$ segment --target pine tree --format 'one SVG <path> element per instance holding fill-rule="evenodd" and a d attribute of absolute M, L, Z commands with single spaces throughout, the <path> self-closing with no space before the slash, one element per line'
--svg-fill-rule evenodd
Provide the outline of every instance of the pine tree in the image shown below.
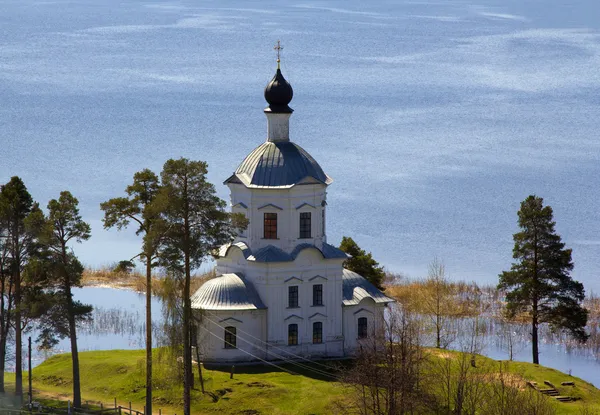
<path fill-rule="evenodd" d="M 372 254 L 360 248 L 352 238 L 343 236 L 339 249 L 352 256 L 343 263 L 344 268 L 357 273 L 365 278 L 382 291 L 384 290 L 383 283 L 385 277 L 385 273 L 382 267 L 380 267 L 378 262 L 372 258 Z"/>
<path fill-rule="evenodd" d="M 159 191 L 160 187 L 158 176 L 148 168 L 134 174 L 133 183 L 126 188 L 127 197 L 114 198 L 100 205 L 105 215 L 103 220 L 105 229 L 116 227 L 121 230 L 126 227 L 133 221 L 137 226 L 137 235 L 143 235 L 143 242 L 139 256 L 145 263 L 146 273 L 146 404 L 145 408 L 147 413 L 152 413 L 152 320 L 151 316 L 152 278 L 153 261 L 156 257 L 159 244 L 164 232 L 160 218 L 160 212 L 154 208 L 153 203 Z M 117 269 L 126 270 L 133 266 L 132 261 L 120 261 Z"/>
<path fill-rule="evenodd" d="M 52 269 L 54 299 L 52 308 L 55 318 L 56 336 L 61 337 L 69 337 L 71 346 L 73 381 L 73 405 L 77 408 L 81 407 L 81 399 L 79 361 L 77 341 L 77 324 L 90 318 L 92 307 L 73 299 L 73 288 L 81 287 L 81 280 L 84 268 L 68 245 L 73 242 L 81 242 L 89 239 L 91 235 L 90 225 L 82 220 L 78 207 L 78 201 L 69 191 L 62 191 L 58 200 L 54 199 L 48 203 L 48 215 L 45 234 L 40 238 L 49 254 L 47 258 Z"/>
<path fill-rule="evenodd" d="M 542 198 L 531 195 L 521 203 L 521 207 L 518 213 L 518 223 L 521 230 L 513 235 L 514 242 L 513 257 L 516 261 L 512 265 L 510 271 L 505 271 L 500 274 L 498 288 L 506 291 L 507 313 L 511 316 L 526 313 L 531 322 L 533 364 L 539 364 L 538 337 L 538 328 L 540 323 L 549 323 L 554 330 L 566 330 L 574 339 L 584 342 L 588 336 L 585 331 L 588 311 L 581 306 L 584 296 L 584 288 L 582 284 L 572 279 L 570 273 L 573 268 L 570 249 L 566 249 L 560 236 L 555 233 L 552 207 L 544 206 Z"/>
<path fill-rule="evenodd" d="M 190 415 L 191 391 L 193 379 L 191 341 L 192 326 L 191 293 L 191 272 L 209 258 L 219 246 L 232 241 L 240 228 L 245 229 L 248 221 L 239 214 L 231 214 L 225 211 L 226 203 L 217 196 L 214 186 L 206 180 L 207 164 L 201 161 L 192 161 L 182 158 L 177 160 L 170 159 L 165 164 L 161 173 L 162 187 L 157 198 L 156 204 L 163 213 L 169 230 L 161 247 L 162 261 L 170 272 L 183 278 L 183 341 L 184 389 L 183 393 L 184 415 Z"/>
<path fill-rule="evenodd" d="M 15 395 L 18 400 L 22 400 L 23 391 L 22 386 L 22 340 L 24 304 L 22 302 L 22 272 L 32 252 L 32 246 L 35 240 L 34 233 L 29 230 L 28 220 L 31 216 L 39 214 L 39 207 L 33 200 L 22 180 L 16 176 L 0 188 L 0 220 L 3 224 L 3 243 L 6 247 L 6 264 L 8 264 L 9 283 L 12 287 L 12 302 L 13 312 L 9 313 L 13 320 L 15 337 Z M 4 362 L 8 324 L 2 334 L 0 356 Z M 3 374 L 1 376 L 3 389 Z"/>

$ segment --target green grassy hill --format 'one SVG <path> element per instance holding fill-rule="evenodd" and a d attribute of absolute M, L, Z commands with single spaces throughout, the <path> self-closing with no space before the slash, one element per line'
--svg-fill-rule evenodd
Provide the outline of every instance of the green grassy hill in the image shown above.
<path fill-rule="evenodd" d="M 204 375 L 207 394 L 202 395 L 198 381 L 193 396 L 193 414 L 287 414 L 331 414 L 343 403 L 347 390 L 341 384 L 310 370 L 300 369 L 296 366 L 286 365 L 282 367 L 301 374 L 294 375 L 270 366 L 244 366 L 236 367 L 234 378 L 230 379 L 229 370 L 205 369 Z M 115 396 L 120 405 L 127 406 L 131 400 L 133 408 L 142 410 L 145 398 L 145 351 L 113 350 L 80 353 L 82 388 L 83 399 L 93 403 L 103 402 L 105 406 L 113 405 Z M 524 380 L 536 381 L 542 386 L 545 379 L 558 386 L 562 381 L 575 381 L 575 386 L 558 387 L 561 395 L 575 396 L 581 400 L 568 403 L 556 403 L 558 414 L 575 414 L 600 412 L 600 391 L 588 383 L 555 370 L 527 363 L 511 362 L 508 370 Z M 33 370 L 34 399 L 69 399 L 71 391 L 71 362 L 69 353 L 52 357 Z M 170 362 L 161 350 L 155 350 L 154 387 L 155 413 L 161 408 L 163 414 L 181 413 L 181 404 L 182 389 L 179 385 L 180 368 Z M 457 352 L 431 353 L 434 359 L 452 358 Z M 489 358 L 478 357 L 478 362 L 493 363 Z M 14 377 L 7 373 L 7 383 L 14 381 Z M 331 363 L 334 374 L 334 365 L 339 368 L 341 364 Z"/>

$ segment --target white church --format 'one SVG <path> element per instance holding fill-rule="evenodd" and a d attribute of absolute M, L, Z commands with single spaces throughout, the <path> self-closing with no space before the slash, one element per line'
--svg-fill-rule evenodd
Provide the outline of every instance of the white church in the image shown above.
<path fill-rule="evenodd" d="M 231 244 L 221 247 L 216 266 L 218 276 L 204 283 L 192 296 L 192 307 L 201 317 L 202 323 L 197 331 L 200 359 L 206 362 L 231 362 L 304 358 L 344 357 L 354 353 L 361 339 L 373 334 L 373 328 L 382 323 L 384 309 L 392 300 L 361 276 L 342 267 L 348 255 L 326 242 L 327 190 L 332 180 L 310 154 L 289 139 L 289 120 L 293 110 L 289 107 L 293 94 L 292 86 L 284 79 L 278 64 L 277 72 L 265 89 L 264 96 L 269 105 L 264 111 L 267 118 L 267 139 L 250 153 L 224 183 L 230 188 L 232 211 L 242 213 L 249 219 L 249 226 Z"/>

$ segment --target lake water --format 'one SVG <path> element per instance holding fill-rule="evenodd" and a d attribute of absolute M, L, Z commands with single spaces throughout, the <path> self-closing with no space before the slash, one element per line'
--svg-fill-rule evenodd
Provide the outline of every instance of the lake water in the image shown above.
<path fill-rule="evenodd" d="M 143 349 L 145 345 L 144 329 L 145 309 L 145 297 L 133 291 L 117 289 L 93 287 L 86 287 L 75 291 L 76 298 L 97 308 L 96 317 L 108 319 L 104 321 L 99 321 L 78 330 L 78 345 L 80 351 L 93 350 L 126 349 Z M 596 385 L 600 385 L 600 362 L 588 355 L 566 352 L 563 346 L 541 341 L 540 346 L 540 361 L 542 365 L 554 368 L 581 378 Z M 520 334 L 516 336 L 514 360 L 521 361 L 531 361 L 531 346 L 527 339 L 526 330 L 521 330 Z M 496 359 L 508 360 L 508 353 L 497 343 L 497 337 L 493 334 L 485 338 L 483 354 Z M 50 354 L 70 352 L 70 344 L 68 339 L 64 339 L 51 353 L 45 353 L 35 350 L 31 357 L 34 366 L 38 365 Z M 156 298 L 153 302 L 154 347 L 157 345 L 161 332 L 159 328 L 162 321 L 161 304 Z M 456 341 L 450 348 L 460 349 L 460 345 Z M 9 370 L 13 369 L 10 360 L 6 365 Z M 31 336 L 35 339 L 35 332 Z"/>
<path fill-rule="evenodd" d="M 127 349 L 145 349 L 145 295 L 129 290 L 98 287 L 86 287 L 73 290 L 74 297 L 85 304 L 91 304 L 95 307 L 93 313 L 94 321 L 90 324 L 86 324 L 78 329 L 78 351 Z M 43 352 L 34 347 L 32 355 L 32 365 L 36 366 L 44 361 L 50 354 L 65 353 L 70 353 L 70 340 L 67 338 L 60 341 L 56 347 L 50 352 Z M 160 327 L 163 321 L 161 303 L 158 299 L 154 298 L 152 302 L 153 338 L 153 346 L 156 347 L 162 334 Z M 35 343 L 37 334 L 34 330 L 23 335 L 25 351 L 29 335 Z M 14 361 L 7 361 L 8 370 L 14 370 Z M 24 359 L 25 365 L 28 360 Z"/>
<path fill-rule="evenodd" d="M 329 243 L 338 244 L 343 234 L 352 236 L 389 270 L 422 277 L 434 256 L 443 260 L 451 277 L 495 284 L 499 272 L 509 267 L 519 204 L 528 194 L 537 194 L 554 208 L 557 230 L 574 252 L 574 277 L 584 282 L 588 290 L 600 291 L 599 139 L 600 53 L 600 5 L 599 1 L 446 0 L 351 0 L 293 1 L 255 0 L 161 1 L 147 0 L 0 0 L 0 184 L 19 174 L 42 206 L 66 188 L 79 198 L 84 219 L 92 223 L 93 239 L 75 249 L 85 264 L 97 266 L 132 257 L 138 252 L 140 241 L 132 232 L 103 231 L 99 203 L 122 194 L 134 172 L 147 167 L 158 171 L 169 156 L 206 160 L 220 196 L 228 199 L 228 189 L 221 184 L 249 152 L 266 138 L 263 89 L 275 71 L 274 43 L 280 38 L 284 46 L 282 70 L 294 88 L 291 138 L 310 152 L 334 180 L 328 195 Z"/>

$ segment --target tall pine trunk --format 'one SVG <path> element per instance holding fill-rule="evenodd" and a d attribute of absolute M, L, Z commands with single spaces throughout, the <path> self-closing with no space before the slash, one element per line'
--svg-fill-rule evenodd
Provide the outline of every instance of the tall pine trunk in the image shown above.
<path fill-rule="evenodd" d="M 68 318 L 69 322 L 69 333 L 71 346 L 73 382 L 73 406 L 76 408 L 81 408 L 80 375 L 76 329 L 76 323 L 73 311 L 71 291 L 70 286 L 67 293 L 69 300 L 69 314 Z"/>
<path fill-rule="evenodd" d="M 152 266 L 151 261 L 152 255 L 146 255 L 146 401 L 145 414 L 152 414 L 152 318 L 151 311 L 152 289 Z"/>
<path fill-rule="evenodd" d="M 17 253 L 13 258 L 14 262 L 14 269 L 15 293 L 14 297 L 15 301 L 15 396 L 18 402 L 22 403 L 22 381 L 23 377 L 22 370 L 22 333 L 21 302 L 21 293 L 20 256 L 18 252 L 19 245 L 18 235 L 15 239 L 14 246 Z"/>
<path fill-rule="evenodd" d="M 184 343 L 184 415 L 190 415 L 191 411 L 191 379 L 193 375 L 191 362 L 192 360 L 191 351 L 190 326 L 191 318 L 190 314 L 191 309 L 190 298 L 190 277 L 186 275 L 184 286 L 184 313 L 183 317 Z M 186 268 L 189 269 L 189 261 L 186 261 Z"/>
<path fill-rule="evenodd" d="M 67 316 L 69 327 L 69 333 L 71 348 L 72 363 L 73 383 L 73 406 L 76 408 L 81 408 L 80 374 L 76 329 L 76 322 L 71 285 L 71 277 L 68 272 L 68 257 L 66 243 L 62 241 L 62 257 L 65 276 L 64 274 L 65 293 L 67 304 Z"/>
<path fill-rule="evenodd" d="M 193 375 L 191 361 L 191 344 L 190 333 L 191 321 L 190 284 L 191 284 L 190 245 L 189 201 L 187 199 L 187 179 L 184 182 L 184 193 L 185 197 L 184 206 L 184 246 L 185 276 L 183 294 L 183 321 L 184 349 L 183 353 L 184 367 L 184 392 L 183 396 L 184 402 L 184 415 L 191 415 L 191 378 Z"/>
<path fill-rule="evenodd" d="M 538 338 L 538 325 L 537 306 L 537 302 L 534 302 L 534 306 L 532 316 L 532 356 L 534 364 L 539 364 Z"/>
<path fill-rule="evenodd" d="M 6 293 L 6 281 L 3 276 L 1 283 L 0 290 L 0 393 L 5 393 L 5 374 L 4 376 L 6 361 L 6 353 L 7 339 L 10 328 L 10 317 L 12 301 L 11 291 L 13 286 L 9 282 L 9 291 Z"/>
<path fill-rule="evenodd" d="M 76 322 L 73 307 L 73 301 L 70 282 L 67 275 L 67 283 L 65 292 L 67 301 L 68 322 L 69 326 L 69 334 L 71 347 L 73 382 L 73 406 L 76 408 L 81 408 L 80 376 L 78 352 L 76 329 Z"/>
<path fill-rule="evenodd" d="M 539 289 L 538 266 L 538 240 L 537 229 L 533 239 L 533 248 L 533 285 L 534 291 L 532 305 L 532 356 L 534 364 L 539 364 L 538 337 L 538 295 Z"/>
<path fill-rule="evenodd" d="M 183 318 L 184 352 L 183 350 L 184 368 L 184 415 L 190 415 L 191 407 L 190 409 L 191 401 L 191 386 L 190 377 L 192 376 L 191 365 L 191 352 L 190 329 L 189 331 L 190 323 L 190 275 L 189 277 L 190 268 L 189 259 L 186 255 L 185 265 L 186 271 L 186 275 L 184 283 L 183 296 L 184 309 Z"/>
<path fill-rule="evenodd" d="M 5 375 L 4 377 L 6 358 L 6 348 L 7 342 L 4 332 L 0 338 L 0 393 L 5 393 Z"/>

